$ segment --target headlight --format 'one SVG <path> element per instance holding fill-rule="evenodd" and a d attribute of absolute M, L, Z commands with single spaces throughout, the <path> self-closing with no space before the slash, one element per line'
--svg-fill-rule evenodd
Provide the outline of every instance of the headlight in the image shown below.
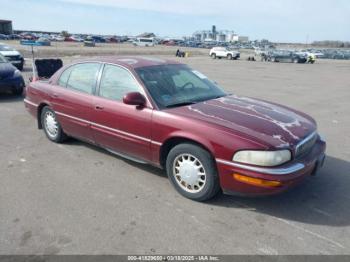
<path fill-rule="evenodd" d="M 21 72 L 19 70 L 15 70 L 14 72 L 14 76 L 17 77 L 21 76 Z"/>
<path fill-rule="evenodd" d="M 276 166 L 284 163 L 290 160 L 291 160 L 291 153 L 289 150 L 269 151 L 253 151 L 247 150 L 245 151 L 240 151 L 234 154 L 233 159 L 233 161 L 243 163 L 261 166 Z"/>

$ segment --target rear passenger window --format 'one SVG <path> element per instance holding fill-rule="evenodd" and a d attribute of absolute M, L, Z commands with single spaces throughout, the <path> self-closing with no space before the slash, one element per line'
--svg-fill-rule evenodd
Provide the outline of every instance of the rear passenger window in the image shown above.
<path fill-rule="evenodd" d="M 58 85 L 64 87 L 68 86 L 67 85 L 68 80 L 71 72 L 72 67 L 70 67 L 64 71 L 61 75 L 58 81 Z"/>
<path fill-rule="evenodd" d="M 67 88 L 79 91 L 90 94 L 92 94 L 95 86 L 96 84 L 97 76 L 100 68 L 100 64 L 92 63 L 82 63 L 84 64 L 79 64 L 72 67 L 71 66 L 71 71 L 68 80 L 67 84 Z"/>

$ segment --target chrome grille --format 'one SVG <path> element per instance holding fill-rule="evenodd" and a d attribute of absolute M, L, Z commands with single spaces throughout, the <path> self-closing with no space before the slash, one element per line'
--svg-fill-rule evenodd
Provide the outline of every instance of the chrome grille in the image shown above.
<path fill-rule="evenodd" d="M 308 136 L 300 142 L 298 144 L 296 147 L 296 149 L 295 153 L 296 157 L 298 157 L 310 151 L 311 149 L 314 145 L 318 136 L 316 131 Z"/>

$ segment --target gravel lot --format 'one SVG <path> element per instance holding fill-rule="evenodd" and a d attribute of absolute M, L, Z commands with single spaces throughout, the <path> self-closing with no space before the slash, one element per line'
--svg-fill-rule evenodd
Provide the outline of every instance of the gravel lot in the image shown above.
<path fill-rule="evenodd" d="M 216 80 L 227 91 L 281 103 L 308 113 L 318 121 L 319 131 L 328 141 L 328 159 L 318 176 L 309 178 L 300 186 L 282 195 L 264 198 L 244 198 L 221 195 L 206 203 L 198 203 L 183 198 L 172 188 L 163 171 L 144 165 L 136 164 L 110 154 L 96 147 L 74 140 L 61 145 L 49 142 L 42 131 L 37 130 L 34 119 L 25 111 L 21 97 L 16 97 L 6 94 L 0 94 L 0 179 L 0 254 L 229 254 L 350 254 L 350 161 L 350 89 L 350 61 L 318 61 L 313 65 L 214 60 L 204 55 L 181 60 Z M 24 73 L 27 79 L 30 74 L 30 68 L 28 64 Z"/>

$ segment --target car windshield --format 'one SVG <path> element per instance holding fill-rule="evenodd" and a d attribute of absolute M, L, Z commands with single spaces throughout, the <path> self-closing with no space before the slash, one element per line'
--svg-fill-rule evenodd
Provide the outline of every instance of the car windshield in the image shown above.
<path fill-rule="evenodd" d="M 5 57 L 0 54 L 0 63 L 7 63 L 8 62 Z"/>
<path fill-rule="evenodd" d="M 5 45 L 0 45 L 0 51 L 16 51 L 14 49 L 9 46 Z"/>
<path fill-rule="evenodd" d="M 191 104 L 216 98 L 226 96 L 226 93 L 206 77 L 206 76 L 199 72 L 191 69 L 185 65 L 163 65 L 159 66 L 153 66 L 137 68 L 135 70 L 141 79 L 160 109 L 181 106 Z"/>

